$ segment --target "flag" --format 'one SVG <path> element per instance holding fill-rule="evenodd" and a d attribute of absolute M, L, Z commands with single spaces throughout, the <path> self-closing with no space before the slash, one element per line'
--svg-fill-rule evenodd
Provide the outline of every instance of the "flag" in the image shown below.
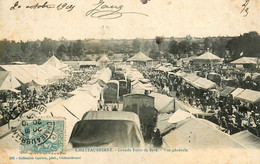
<path fill-rule="evenodd" d="M 243 50 L 240 54 L 241 57 L 243 54 Z"/>

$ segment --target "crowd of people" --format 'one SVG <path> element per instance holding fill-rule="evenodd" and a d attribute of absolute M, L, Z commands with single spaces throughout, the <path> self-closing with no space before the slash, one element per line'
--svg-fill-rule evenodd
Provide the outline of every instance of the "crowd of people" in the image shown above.
<path fill-rule="evenodd" d="M 71 72 L 65 79 L 61 79 L 57 82 L 45 85 L 46 86 L 36 86 L 28 87 L 24 93 L 18 92 L 19 93 L 14 93 L 10 91 L 4 91 L 0 92 L 1 105 L 0 116 L 3 118 L 0 118 L 0 126 L 5 124 L 9 122 L 9 120 L 17 118 L 21 114 L 30 110 L 40 105 L 44 105 L 54 101 L 59 98 L 65 99 L 72 96 L 68 93 L 74 90 L 78 87 L 84 85 L 82 84 L 87 84 L 93 74 L 96 73 L 96 69 L 87 70 Z"/>
<path fill-rule="evenodd" d="M 157 88 L 157 92 L 170 96 L 175 97 L 185 103 L 196 108 L 201 110 L 203 112 L 211 114 L 210 116 L 206 118 L 219 126 L 221 130 L 230 134 L 233 134 L 240 131 L 247 130 L 256 135 L 260 137 L 260 118 L 258 114 L 255 114 L 260 111 L 255 104 L 243 102 L 235 99 L 230 95 L 226 97 L 222 97 L 217 89 L 211 90 L 207 90 L 199 89 L 186 82 L 184 79 L 178 76 L 169 76 L 168 72 L 163 72 L 155 71 L 152 69 L 139 69 L 143 74 L 145 78 L 149 79 L 152 84 Z M 238 76 L 233 73 L 226 73 L 226 77 L 234 76 Z M 215 69 L 215 71 L 220 70 L 221 69 Z"/>
<path fill-rule="evenodd" d="M 232 65 L 224 64 L 209 64 L 193 65 L 189 64 L 187 65 L 183 65 L 183 70 L 191 71 L 192 72 L 196 72 L 202 73 L 198 75 L 202 77 L 207 77 L 207 75 L 211 73 L 215 73 L 221 77 L 222 79 L 219 84 L 221 86 L 230 85 L 234 87 L 239 87 L 241 88 L 255 90 L 260 91 L 260 74 L 254 76 L 251 69 L 247 69 L 248 73 L 246 74 L 242 71 L 238 69 L 233 67 Z"/>

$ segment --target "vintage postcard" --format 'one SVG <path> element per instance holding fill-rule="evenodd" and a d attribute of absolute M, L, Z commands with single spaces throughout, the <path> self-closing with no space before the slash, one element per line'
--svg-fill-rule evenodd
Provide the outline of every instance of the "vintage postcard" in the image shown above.
<path fill-rule="evenodd" d="M 260 1 L 254 0 L 88 0 L 0 0 L 0 164 L 25 163 L 166 163 L 260 163 L 260 10 Z"/>

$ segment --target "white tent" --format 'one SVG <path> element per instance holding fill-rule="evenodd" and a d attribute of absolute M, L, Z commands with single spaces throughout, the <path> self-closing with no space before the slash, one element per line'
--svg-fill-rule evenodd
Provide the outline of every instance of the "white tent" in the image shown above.
<path fill-rule="evenodd" d="M 50 66 L 54 67 L 58 69 L 62 69 L 63 68 L 68 67 L 68 65 L 63 63 L 53 55 L 54 56 L 52 56 L 42 65 L 46 66 Z"/>
<path fill-rule="evenodd" d="M 66 142 L 68 142 L 73 128 L 77 121 L 80 121 L 85 113 L 89 111 L 92 111 L 97 109 L 97 100 L 87 93 L 78 93 L 78 94 L 53 106 L 49 108 L 48 108 L 46 113 L 44 113 L 44 116 L 53 116 L 64 117 L 66 120 Z"/>
<path fill-rule="evenodd" d="M 231 62 L 233 64 L 258 64 L 259 63 L 259 59 L 255 57 L 242 57 L 236 60 Z"/>
<path fill-rule="evenodd" d="M 149 57 L 145 55 L 140 51 L 141 52 L 139 52 L 132 57 L 127 60 L 128 61 L 136 61 L 139 62 L 137 61 L 145 62 L 154 60 Z"/>
<path fill-rule="evenodd" d="M 219 130 L 218 130 L 211 125 L 206 122 L 196 118 L 191 118 L 191 119 L 182 125 L 163 137 L 163 142 L 164 140 L 162 147 L 165 148 L 177 148 L 196 149 L 211 148 L 209 149 L 238 148 L 245 148 L 240 143 L 235 140 L 229 135 Z"/>
<path fill-rule="evenodd" d="M 205 78 L 201 78 L 201 77 L 196 80 L 192 82 L 193 86 L 200 89 L 204 89 L 206 90 L 216 88 L 216 83 L 213 82 Z"/>
<path fill-rule="evenodd" d="M 163 94 L 153 92 L 149 95 L 153 97 L 154 97 L 155 104 L 154 104 L 156 109 L 160 112 L 158 113 L 166 113 L 175 111 L 174 106 L 174 98 L 168 96 Z"/>
<path fill-rule="evenodd" d="M 230 94 L 234 97 L 235 97 L 244 91 L 245 90 L 241 88 L 237 88 Z"/>
<path fill-rule="evenodd" d="M 188 118 L 195 118 L 195 116 L 194 116 L 190 113 L 186 112 L 182 110 L 177 110 L 176 112 L 172 114 L 168 121 L 170 123 L 176 123 L 184 120 Z"/>
<path fill-rule="evenodd" d="M 0 67 L 4 70 L 10 72 L 11 72 L 12 76 L 16 78 L 17 80 L 23 84 L 29 83 L 32 82 L 33 79 L 36 83 L 44 85 L 48 82 L 48 79 L 51 79 L 53 74 L 55 71 L 55 69 L 54 68 L 50 68 L 49 71 L 44 70 L 42 67 L 35 64 L 30 64 L 26 65 L 1 65 Z"/>
<path fill-rule="evenodd" d="M 243 144 L 246 148 L 255 149 L 259 149 L 260 147 L 260 138 L 251 133 L 247 130 L 243 131 L 242 131 L 238 133 L 231 135 L 233 139 L 234 138 L 237 141 Z"/>
<path fill-rule="evenodd" d="M 175 109 L 177 110 L 181 109 L 180 110 L 186 111 L 192 114 L 198 114 L 202 115 L 205 114 L 204 112 L 198 109 L 184 103 L 180 101 L 175 99 Z"/>
<path fill-rule="evenodd" d="M 106 63 L 110 61 L 110 60 L 105 54 L 97 61 L 101 63 Z"/>
<path fill-rule="evenodd" d="M 12 75 L 8 72 L 4 71 L 0 71 L 0 90 L 13 90 L 18 87 L 20 86 L 20 84 L 14 76 L 10 76 Z"/>
<path fill-rule="evenodd" d="M 193 59 L 195 61 L 205 62 L 207 63 L 218 62 L 222 62 L 222 59 L 219 57 L 215 55 L 208 51 L 203 54 Z"/>
<path fill-rule="evenodd" d="M 50 78 L 47 80 L 50 82 L 56 81 L 56 80 L 64 78 L 64 76 L 65 76 L 63 72 L 57 68 L 51 65 L 40 65 L 41 68 L 50 75 Z"/>
<path fill-rule="evenodd" d="M 235 99 L 237 99 L 247 102 L 252 103 L 256 103 L 260 102 L 260 92 L 252 90 L 247 89 L 245 90 L 236 96 Z"/>

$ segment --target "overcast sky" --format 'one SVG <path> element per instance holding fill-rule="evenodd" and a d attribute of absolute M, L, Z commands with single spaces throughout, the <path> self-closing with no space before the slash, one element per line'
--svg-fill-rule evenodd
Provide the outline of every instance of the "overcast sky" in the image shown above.
<path fill-rule="evenodd" d="M 243 4 L 246 0 L 150 0 L 147 4 L 143 4 L 138 0 L 104 0 L 105 4 L 109 5 L 124 5 L 120 12 L 140 12 L 149 16 L 137 14 L 123 14 L 123 16 L 117 19 L 105 20 L 85 16 L 86 12 L 94 8 L 94 4 L 98 3 L 100 0 L 49 0 L 49 4 L 55 4 L 56 6 L 62 2 L 75 5 L 75 7 L 72 11 L 68 12 L 64 10 L 59 11 L 55 9 L 25 9 L 25 5 L 34 5 L 38 1 L 41 5 L 47 0 L 20 0 L 21 9 L 10 10 L 10 7 L 18 0 L 0 0 L 0 39 L 4 38 L 14 40 L 31 40 L 42 39 L 46 37 L 54 39 L 59 39 L 63 37 L 67 39 L 86 39 L 90 38 L 105 39 L 113 38 L 118 39 L 147 38 L 153 38 L 156 36 L 173 37 L 181 37 L 189 34 L 195 37 L 218 36 L 232 36 L 239 35 L 246 32 L 253 31 L 260 33 L 260 2 L 253 0 L 249 1 L 248 8 L 248 15 L 244 17 L 244 13 L 240 13 Z"/>

